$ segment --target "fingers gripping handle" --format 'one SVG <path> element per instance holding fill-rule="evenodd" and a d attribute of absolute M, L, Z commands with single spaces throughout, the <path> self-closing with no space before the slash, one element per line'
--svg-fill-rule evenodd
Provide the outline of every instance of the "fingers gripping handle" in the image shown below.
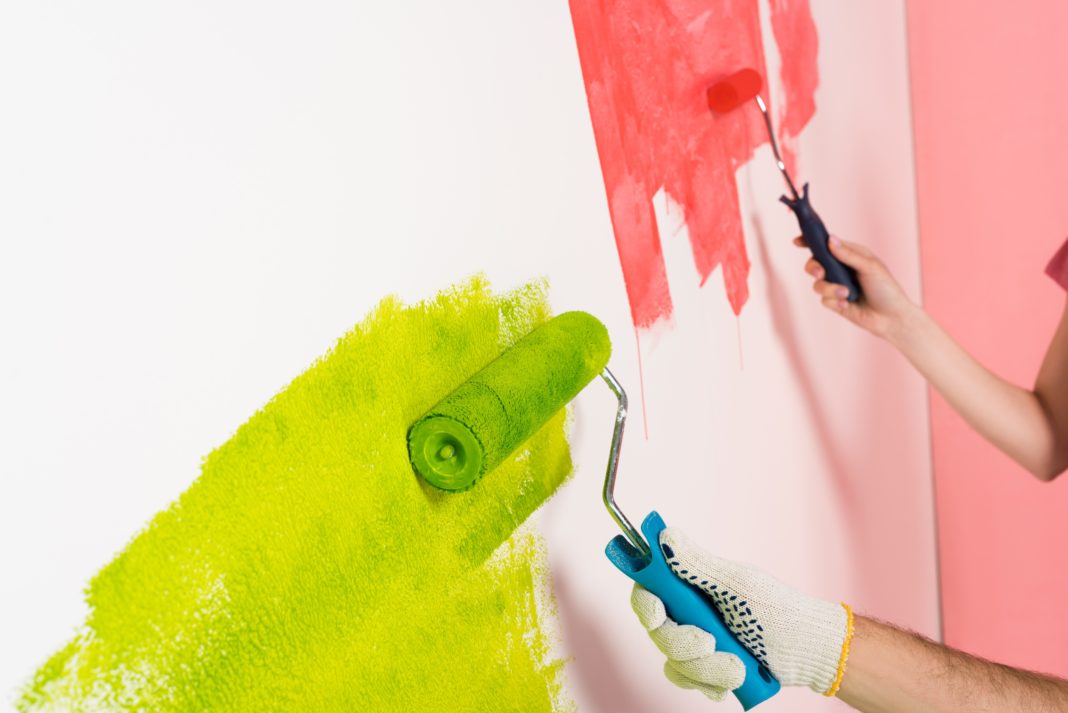
<path fill-rule="evenodd" d="M 800 226 L 804 240 L 815 258 L 824 269 L 827 281 L 845 286 L 849 289 L 848 301 L 855 302 L 861 297 L 861 292 L 855 271 L 850 267 L 842 263 L 832 255 L 828 246 L 829 234 L 821 219 L 811 206 L 808 195 L 808 183 L 803 186 L 801 197 L 792 199 L 784 195 L 779 199 L 794 212 Z"/>
<path fill-rule="evenodd" d="M 715 607 L 700 591 L 681 580 L 670 569 L 659 546 L 659 537 L 666 524 L 655 510 L 642 523 L 641 530 L 651 548 L 651 559 L 645 557 L 621 535 L 616 536 L 606 547 L 606 553 L 610 561 L 625 574 L 662 600 L 669 616 L 677 623 L 695 625 L 714 636 L 716 650 L 732 653 L 740 658 L 746 669 L 745 681 L 733 693 L 746 711 L 775 695 L 780 689 L 780 684 L 727 629 Z"/>

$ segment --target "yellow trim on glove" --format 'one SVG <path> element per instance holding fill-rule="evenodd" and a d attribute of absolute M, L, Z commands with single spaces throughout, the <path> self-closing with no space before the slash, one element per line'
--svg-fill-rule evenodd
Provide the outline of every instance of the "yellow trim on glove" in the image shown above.
<path fill-rule="evenodd" d="M 824 694 L 825 696 L 832 697 L 836 695 L 841 685 L 845 672 L 850 650 L 852 640 L 854 633 L 854 614 L 850 606 L 844 602 L 840 603 L 847 613 L 847 631 L 843 644 L 837 670 L 836 676 L 831 686 Z"/>

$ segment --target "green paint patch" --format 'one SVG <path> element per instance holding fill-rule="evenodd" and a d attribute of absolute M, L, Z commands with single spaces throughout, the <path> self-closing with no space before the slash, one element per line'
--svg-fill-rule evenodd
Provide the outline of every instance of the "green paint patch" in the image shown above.
<path fill-rule="evenodd" d="M 544 285 L 530 285 L 503 296 L 494 295 L 484 280 L 476 279 L 413 307 L 388 299 L 205 459 L 200 478 L 91 581 L 86 594 L 91 613 L 73 640 L 43 665 L 17 701 L 20 710 L 107 711 L 554 711 L 569 708 L 561 692 L 561 662 L 553 658 L 545 630 L 546 570 L 541 540 L 520 525 L 572 472 L 563 413 L 558 414 L 519 451 L 465 494 L 439 492 L 411 472 L 406 445 L 406 429 L 426 410 L 549 315 Z"/>

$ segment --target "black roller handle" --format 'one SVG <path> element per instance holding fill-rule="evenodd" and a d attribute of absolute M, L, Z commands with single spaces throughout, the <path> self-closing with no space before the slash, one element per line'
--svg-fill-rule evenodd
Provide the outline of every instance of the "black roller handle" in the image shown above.
<path fill-rule="evenodd" d="M 862 295 L 855 270 L 839 261 L 831 252 L 828 244 L 829 234 L 822 221 L 809 202 L 808 191 L 809 185 L 805 183 L 800 196 L 792 199 L 785 195 L 780 198 L 795 214 L 802 232 L 803 239 L 815 258 L 823 268 L 827 281 L 845 286 L 849 289 L 848 302 L 856 302 Z"/>

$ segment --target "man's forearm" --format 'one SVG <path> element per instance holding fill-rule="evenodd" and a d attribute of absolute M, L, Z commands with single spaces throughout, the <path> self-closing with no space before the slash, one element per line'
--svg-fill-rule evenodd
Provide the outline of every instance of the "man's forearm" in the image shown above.
<path fill-rule="evenodd" d="M 986 661 L 943 646 L 919 636 L 858 615 L 847 668 L 837 697 L 863 713 L 1068 713 L 1068 682 Z"/>

